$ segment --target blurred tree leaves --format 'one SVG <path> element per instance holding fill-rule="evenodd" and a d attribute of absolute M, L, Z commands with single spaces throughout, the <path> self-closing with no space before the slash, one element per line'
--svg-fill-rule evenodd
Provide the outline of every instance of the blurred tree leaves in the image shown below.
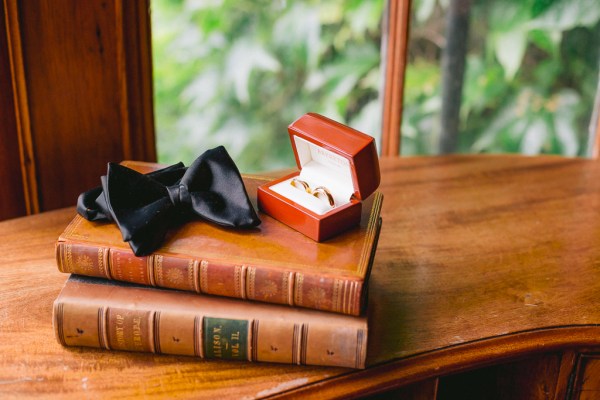
<path fill-rule="evenodd" d="M 306 112 L 318 112 L 375 136 L 379 135 L 381 109 L 379 105 L 381 18 L 385 1 L 335 0 L 324 2 L 315 1 L 185 0 L 152 0 L 152 6 L 155 107 L 159 161 L 169 163 L 181 160 L 188 163 L 204 150 L 221 144 L 225 145 L 241 170 L 247 172 L 294 166 L 294 161 L 286 126 Z"/>
<path fill-rule="evenodd" d="M 598 84 L 598 61 L 600 57 L 600 4 L 595 0 L 473 0 L 471 12 L 472 18 L 471 35 L 461 109 L 460 152 L 518 152 L 526 154 L 552 153 L 571 156 L 585 155 L 590 118 Z M 409 47 L 411 61 L 407 69 L 402 145 L 404 154 L 429 154 L 433 152 L 442 128 L 439 122 L 439 55 L 444 42 L 439 40 L 438 33 L 443 32 L 445 1 L 419 0 L 413 0 L 415 16 L 411 33 L 415 33 Z"/>
<path fill-rule="evenodd" d="M 166 163 L 182 160 L 188 163 L 205 149 L 221 144 L 226 146 L 242 171 L 249 172 L 293 166 L 294 162 L 286 126 L 305 112 L 318 112 L 379 137 L 381 109 L 379 101 L 381 20 L 385 0 L 332 0 L 325 2 L 313 0 L 152 0 L 155 104 L 159 160 Z M 519 152 L 527 154 L 552 153 L 572 156 L 586 154 L 587 130 L 598 85 L 598 62 L 600 58 L 600 4 L 595 0 L 472 0 L 472 23 L 461 107 L 459 152 Z M 413 12 L 404 98 L 402 154 L 434 154 L 440 135 L 440 57 L 444 42 L 444 13 L 450 0 L 413 0 Z"/>

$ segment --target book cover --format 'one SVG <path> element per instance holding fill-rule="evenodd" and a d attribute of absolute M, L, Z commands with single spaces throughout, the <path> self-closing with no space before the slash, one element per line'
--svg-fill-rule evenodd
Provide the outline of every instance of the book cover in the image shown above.
<path fill-rule="evenodd" d="M 377 191 L 364 202 L 360 226 L 320 244 L 263 213 L 259 213 L 262 223 L 256 229 L 244 230 L 230 229 L 199 220 L 192 221 L 171 230 L 162 246 L 154 254 L 137 258 L 122 238 L 116 224 L 91 222 L 77 215 L 60 236 L 56 244 L 57 265 L 61 272 L 93 276 L 145 285 L 279 304 L 283 304 L 352 315 L 360 315 L 366 301 L 367 283 L 374 257 L 381 224 L 380 213 L 383 196 Z M 243 177 L 250 199 L 256 204 L 257 187 L 270 180 L 260 177 Z M 151 164 L 131 162 L 127 165 L 146 173 L 151 168 Z"/>
<path fill-rule="evenodd" d="M 71 275 L 54 303 L 53 322 L 56 338 L 62 345 L 93 347 L 106 349 L 193 356 L 210 359 L 239 360 L 361 368 L 365 368 L 368 330 L 366 318 L 336 314 L 201 295 L 166 289 L 151 288 L 138 285 L 81 276 Z"/>

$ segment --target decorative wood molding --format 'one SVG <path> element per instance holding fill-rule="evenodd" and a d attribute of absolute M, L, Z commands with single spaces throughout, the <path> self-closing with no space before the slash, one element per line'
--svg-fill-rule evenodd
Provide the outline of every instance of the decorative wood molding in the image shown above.
<path fill-rule="evenodd" d="M 26 210 L 27 214 L 38 213 L 40 209 L 36 173 L 36 167 L 33 146 L 27 89 L 27 82 L 23 58 L 18 6 L 18 0 L 4 0 L 3 4 L 5 13 L 10 67 L 13 86 L 13 95 L 14 99 L 20 160 Z"/>
<path fill-rule="evenodd" d="M 528 331 L 493 338 L 438 350 L 432 353 L 426 353 L 372 367 L 364 371 L 355 371 L 326 380 L 297 388 L 273 397 L 278 399 L 297 398 L 346 398 L 371 395 L 395 389 L 414 382 L 423 381 L 451 373 L 457 373 L 517 359 L 527 356 L 583 346 L 600 346 L 600 327 L 595 325 L 583 326 L 561 327 Z"/>
<path fill-rule="evenodd" d="M 121 27 L 118 37 L 118 63 L 120 82 L 122 91 L 121 104 L 121 113 L 123 120 L 123 126 L 127 126 L 127 131 L 122 133 L 123 146 L 125 158 L 152 162 L 156 161 L 156 153 L 153 106 L 153 87 L 150 0 L 141 0 L 139 1 L 117 1 L 117 26 Z"/>
<path fill-rule="evenodd" d="M 405 72 L 407 61 L 407 55 L 410 20 L 411 0 L 388 0 L 387 8 L 384 18 L 384 42 L 382 46 L 384 53 L 385 66 L 382 126 L 381 153 L 385 156 L 397 156 L 400 152 L 403 97 Z"/>
<path fill-rule="evenodd" d="M 557 385 L 555 391 L 554 400 L 559 400 L 568 398 L 569 389 L 570 377 L 574 370 L 578 357 L 578 353 L 574 350 L 567 350 L 562 353 L 561 360 L 559 371 L 559 375 L 557 381 Z"/>

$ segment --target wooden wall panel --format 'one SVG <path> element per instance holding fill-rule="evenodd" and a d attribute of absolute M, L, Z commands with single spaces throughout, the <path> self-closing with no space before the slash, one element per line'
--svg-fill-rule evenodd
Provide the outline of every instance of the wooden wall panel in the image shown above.
<path fill-rule="evenodd" d="M 578 364 L 573 391 L 572 399 L 577 400 L 592 400 L 600 398 L 600 353 L 594 354 L 581 354 Z"/>
<path fill-rule="evenodd" d="M 8 40 L 5 19 L 4 7 L 0 7 L 0 185 L 2 189 L 0 193 L 0 220 L 26 214 L 26 207 L 20 161 L 14 98 L 13 99 L 12 78 L 9 56 Z"/>
<path fill-rule="evenodd" d="M 16 109 L 19 137 L 31 145 L 21 152 L 21 165 L 25 167 L 25 189 L 32 187 L 31 212 L 48 210 L 75 204 L 78 193 L 99 184 L 99 176 L 105 173 L 107 162 L 128 159 L 152 161 L 156 159 L 153 128 L 151 55 L 148 1 L 127 2 L 123 0 L 33 0 L 25 2 L 14 0 L 3 0 L 7 23 L 11 66 L 14 70 L 13 85 L 18 100 Z"/>

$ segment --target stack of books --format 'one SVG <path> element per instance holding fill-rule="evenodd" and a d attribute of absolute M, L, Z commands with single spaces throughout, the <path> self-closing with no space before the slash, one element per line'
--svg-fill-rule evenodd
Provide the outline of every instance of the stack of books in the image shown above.
<path fill-rule="evenodd" d="M 318 243 L 265 214 L 260 214 L 262 225 L 250 230 L 229 229 L 199 220 L 189 222 L 170 232 L 162 246 L 150 256 L 136 258 L 114 223 L 90 222 L 77 215 L 56 242 L 56 258 L 59 271 L 72 274 L 54 303 L 53 320 L 57 340 L 65 346 L 87 346 L 108 349 L 195 356 L 208 358 L 364 368 L 367 350 L 368 326 L 366 312 L 367 286 L 381 224 L 380 214 L 382 195 L 376 192 L 363 203 L 361 225 L 325 242 Z M 260 177 L 244 177 L 245 188 L 256 206 L 257 187 L 269 181 Z M 130 162 L 128 166 L 146 173 L 149 164 Z"/>

